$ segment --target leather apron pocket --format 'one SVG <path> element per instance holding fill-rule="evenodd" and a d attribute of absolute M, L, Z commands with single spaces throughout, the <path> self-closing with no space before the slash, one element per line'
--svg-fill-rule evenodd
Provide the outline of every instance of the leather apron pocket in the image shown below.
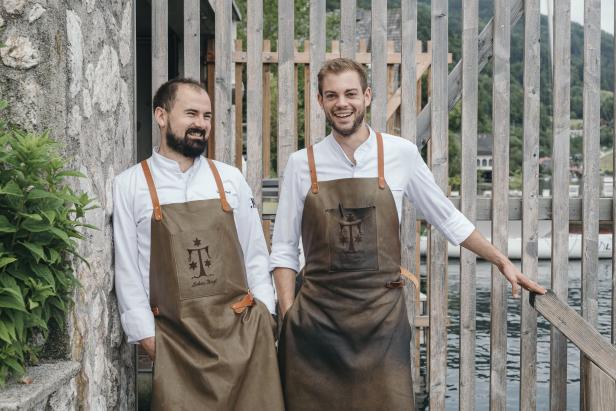
<path fill-rule="evenodd" d="M 227 282 L 224 274 L 224 262 L 219 258 L 220 254 L 218 248 L 227 246 L 218 242 L 206 241 L 215 237 L 210 233 L 195 231 L 189 231 L 173 235 L 171 240 L 178 284 L 180 300 L 184 300 L 217 295 L 227 294 Z"/>
<path fill-rule="evenodd" d="M 338 208 L 326 210 L 330 260 L 329 272 L 350 271 L 378 271 L 379 267 L 378 260 L 376 210 L 375 206 L 359 208 L 345 208 L 341 203 Z"/>

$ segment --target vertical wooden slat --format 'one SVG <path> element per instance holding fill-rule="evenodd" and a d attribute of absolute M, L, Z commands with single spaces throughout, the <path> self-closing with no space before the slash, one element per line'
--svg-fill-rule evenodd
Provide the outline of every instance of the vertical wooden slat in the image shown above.
<path fill-rule="evenodd" d="M 212 107 L 214 111 L 214 117 L 216 116 L 215 107 L 215 64 L 209 61 L 214 61 L 215 47 L 214 39 L 209 39 L 207 42 L 207 57 L 206 61 L 208 61 L 207 65 L 207 75 L 206 79 L 207 83 L 207 90 L 211 100 Z M 215 122 L 212 122 L 212 126 L 207 144 L 207 152 L 208 158 L 215 159 L 215 152 L 216 140 L 215 136 L 216 126 Z"/>
<path fill-rule="evenodd" d="M 522 271 L 532 280 L 537 280 L 538 262 L 538 220 L 539 160 L 540 66 L 540 10 L 538 1 L 526 1 L 524 13 L 524 66 L 523 85 L 524 91 L 523 148 L 522 243 Z M 536 393 L 537 327 L 537 313 L 530 305 L 528 292 L 523 289 L 521 302 L 520 347 L 521 354 L 520 365 L 520 394 L 519 398 L 521 410 L 536 410 Z"/>
<path fill-rule="evenodd" d="M 263 66 L 263 98 L 262 102 L 263 106 L 263 137 L 262 150 L 263 172 L 263 178 L 270 178 L 271 160 L 270 152 L 271 154 L 271 79 L 270 64 L 266 62 Z M 267 52 L 271 51 L 271 41 L 267 39 L 263 41 L 263 51 Z"/>
<path fill-rule="evenodd" d="M 319 105 L 317 97 L 318 89 L 318 83 L 317 79 L 318 73 L 325 59 L 326 43 L 326 29 L 325 25 L 326 19 L 326 0 L 310 0 L 310 88 L 304 91 L 310 95 L 310 141 L 313 145 L 325 137 L 325 117 L 323 112 Z"/>
<path fill-rule="evenodd" d="M 168 80 L 168 3 L 164 0 L 152 0 L 152 13 L 151 17 L 152 21 L 152 97 L 159 87 Z M 152 146 L 160 146 L 160 133 L 158 124 L 152 119 Z"/>
<path fill-rule="evenodd" d="M 355 59 L 356 39 L 355 41 L 357 11 L 356 10 L 356 0 L 341 0 L 341 56 L 346 58 Z"/>
<path fill-rule="evenodd" d="M 611 340 L 612 344 L 616 346 L 616 249 L 613 245 L 612 250 L 612 296 L 611 309 L 612 307 Z M 616 244 L 616 200 L 616 175 L 614 175 L 613 182 L 612 209 L 612 228 L 613 232 L 612 237 L 612 245 Z M 613 170 L 616 170 L 616 144 L 613 144 Z M 616 95 L 616 63 L 614 63 L 614 95 Z M 614 117 L 616 120 L 616 104 L 613 105 L 614 111 Z M 616 6 L 614 9 L 614 20 L 616 24 Z M 616 127 L 614 127 L 614 141 L 616 141 Z M 614 36 L 614 48 L 616 51 L 616 36 Z"/>
<path fill-rule="evenodd" d="M 262 208 L 262 178 L 263 174 L 262 155 L 262 146 L 263 136 L 262 132 L 263 110 L 262 102 L 263 96 L 263 67 L 262 60 L 263 38 L 263 0 L 251 0 L 247 5 L 247 111 L 247 173 L 246 177 L 260 212 Z"/>
<path fill-rule="evenodd" d="M 508 226 L 509 146 L 510 98 L 510 17 L 509 0 L 494 0 L 494 49 L 493 72 L 493 127 L 494 139 L 493 143 L 492 208 L 492 243 L 507 256 Z M 490 394 L 490 409 L 497 411 L 506 410 L 506 368 L 507 346 L 507 284 L 504 277 L 494 265 L 492 271 L 491 326 L 491 359 Z"/>
<path fill-rule="evenodd" d="M 583 91 L 583 190 L 582 270 L 582 316 L 596 328 L 598 312 L 597 290 L 598 272 L 598 245 L 599 223 L 598 212 L 599 190 L 600 90 L 600 50 L 601 30 L 600 26 L 601 10 L 601 0 L 584 0 L 584 66 Z M 586 406 L 585 401 L 592 397 L 592 386 L 590 382 L 597 377 L 589 360 L 582 355 L 580 372 L 581 380 L 581 392 L 582 410 Z"/>
<path fill-rule="evenodd" d="M 387 72 L 387 101 L 389 101 L 394 93 L 395 89 L 395 85 L 394 83 L 396 71 L 393 64 L 386 64 Z M 386 125 L 386 129 L 388 133 L 393 133 L 394 130 L 396 114 L 397 110 L 387 119 Z M 387 43 L 387 55 L 386 59 L 395 52 L 395 46 L 394 41 L 388 40 Z"/>
<path fill-rule="evenodd" d="M 477 148 L 478 92 L 478 0 L 464 0 L 462 6 L 463 16 L 462 39 L 462 78 L 461 157 L 461 212 L 465 215 L 474 223 L 476 214 L 477 172 L 476 168 Z M 476 256 L 468 250 L 461 248 L 460 261 L 460 355 L 459 397 L 460 411 L 475 410 L 475 374 L 476 312 Z"/>
<path fill-rule="evenodd" d="M 311 121 L 311 102 L 312 98 L 311 93 L 311 86 L 310 64 L 303 64 L 304 73 L 304 85 L 303 83 L 304 91 L 304 141 L 306 147 L 312 144 L 311 139 L 311 131 L 310 127 Z M 304 50 L 305 52 L 310 50 L 310 41 L 305 39 L 304 44 Z"/>
<path fill-rule="evenodd" d="M 242 168 L 243 144 L 243 63 L 236 63 L 235 66 L 235 157 L 235 166 L 241 170 Z M 242 39 L 237 39 L 235 43 L 235 51 L 243 51 Z"/>
<path fill-rule="evenodd" d="M 387 116 L 387 51 L 386 47 L 387 35 L 387 0 L 372 0 L 371 41 L 371 71 L 372 101 L 370 107 L 370 123 L 375 130 L 381 131 L 386 130 Z"/>
<path fill-rule="evenodd" d="M 287 33 L 279 36 L 278 46 L 278 140 L 277 169 L 279 178 L 284 178 L 283 173 L 289 157 L 297 148 L 295 104 L 296 86 L 295 82 L 294 43 L 294 1 L 284 1 L 278 3 L 278 25 L 279 33 Z"/>
<path fill-rule="evenodd" d="M 431 12 L 431 36 L 434 47 L 432 51 L 432 137 L 431 141 L 432 145 L 431 156 L 432 172 L 438 185 L 443 191 L 447 193 L 448 177 L 448 89 L 447 85 L 448 63 L 448 0 L 433 0 Z M 447 332 L 446 328 L 447 308 L 447 287 L 446 280 L 447 258 L 447 241 L 441 233 L 432 228 L 430 240 L 431 245 L 430 254 L 429 297 L 430 325 L 430 411 L 445 410 L 446 375 L 447 371 Z"/>
<path fill-rule="evenodd" d="M 400 109 L 401 115 L 401 136 L 415 143 L 416 130 L 415 123 L 417 109 L 416 100 L 417 91 L 416 86 L 416 66 L 417 8 L 416 0 L 406 0 L 401 3 L 401 54 L 402 58 L 401 65 L 401 105 Z M 419 276 L 419 259 L 416 253 L 419 249 L 416 239 L 417 230 L 416 213 L 409 200 L 405 197 L 403 201 L 401 224 L 402 265 Z M 413 381 L 416 393 L 419 386 L 419 375 L 418 334 L 414 324 L 414 318 L 418 313 L 417 308 L 419 301 L 419 290 L 414 290 L 410 285 L 407 289 L 407 314 L 411 324 L 412 335 L 410 344 L 411 360 L 413 366 Z"/>
<path fill-rule="evenodd" d="M 195 79 L 199 81 L 200 79 L 200 0 L 184 0 L 184 76 Z"/>
<path fill-rule="evenodd" d="M 554 58 L 552 65 L 553 77 L 553 148 L 552 161 L 553 166 L 552 177 L 552 245 L 551 288 L 562 301 L 568 301 L 568 262 L 569 240 L 569 225 L 563 223 L 569 220 L 569 163 L 570 141 L 570 38 L 571 27 L 570 2 L 555 2 L 553 24 L 554 40 L 553 44 Z M 555 411 L 567 409 L 566 391 L 567 371 L 567 341 L 563 334 L 552 326 L 550 345 L 550 410 Z"/>
<path fill-rule="evenodd" d="M 231 75 L 233 67 L 232 62 L 233 49 L 232 34 L 232 4 L 227 0 L 216 0 L 215 25 L 216 29 L 215 44 L 216 48 L 215 53 L 215 121 L 218 138 L 216 142 L 215 156 L 217 160 L 230 164 L 232 164 L 233 151 L 231 143 L 232 139 L 233 127 L 231 123 Z"/>

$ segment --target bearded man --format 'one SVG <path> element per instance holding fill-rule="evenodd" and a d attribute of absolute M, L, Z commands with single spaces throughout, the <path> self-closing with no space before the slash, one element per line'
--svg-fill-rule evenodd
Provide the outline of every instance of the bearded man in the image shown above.
<path fill-rule="evenodd" d="M 153 98 L 153 114 L 162 136 L 160 148 L 154 148 L 152 156 L 118 175 L 114 181 L 115 286 L 121 313 L 121 321 L 129 343 L 140 344 L 154 362 L 152 410 L 181 410 L 204 409 L 212 410 L 283 409 L 273 332 L 274 292 L 268 268 L 268 253 L 257 210 L 254 206 L 250 189 L 240 172 L 234 167 L 202 157 L 213 119 L 209 95 L 198 81 L 188 79 L 174 79 L 162 85 Z"/>
<path fill-rule="evenodd" d="M 410 334 L 402 287 L 399 224 L 403 196 L 407 197 L 430 223 L 454 244 L 459 244 L 498 266 L 517 294 L 520 287 L 544 294 L 544 289 L 523 275 L 508 259 L 489 243 L 453 205 L 437 186 L 417 147 L 405 139 L 375 131 L 366 124 L 365 115 L 372 98 L 363 67 L 350 59 L 339 58 L 326 62 L 318 74 L 318 100 L 333 131 L 323 141 L 292 154 L 284 174 L 275 224 L 270 267 L 273 271 L 281 310 L 284 317 L 279 345 L 279 359 L 286 409 L 290 411 L 305 410 L 414 410 L 409 346 Z M 295 277 L 299 268 L 298 245 L 301 236 L 304 250 L 303 286 L 295 297 Z"/>

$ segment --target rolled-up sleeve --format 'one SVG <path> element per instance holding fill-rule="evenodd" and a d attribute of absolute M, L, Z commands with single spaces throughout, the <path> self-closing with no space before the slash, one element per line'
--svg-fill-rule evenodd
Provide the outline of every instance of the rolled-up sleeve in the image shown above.
<path fill-rule="evenodd" d="M 129 343 L 136 343 L 143 339 L 154 336 L 155 331 L 154 318 L 150 308 L 149 300 L 138 265 L 137 230 L 131 206 L 132 202 L 129 198 L 131 191 L 130 185 L 116 177 L 114 181 L 113 198 L 114 205 L 113 210 L 113 221 L 115 257 L 115 289 L 118 300 L 121 316 L 121 322 Z"/>
<path fill-rule="evenodd" d="M 252 191 L 242 176 L 238 171 L 239 189 L 239 202 L 237 207 L 234 211 L 234 216 L 240 243 L 244 256 L 248 286 L 255 297 L 265 304 L 271 313 L 275 313 L 275 298 L 272 280 L 268 267 L 269 258 L 260 218 L 252 196 Z"/>
<path fill-rule="evenodd" d="M 288 268 L 298 272 L 299 270 L 299 241 L 301 230 L 301 219 L 304 205 L 301 193 L 301 181 L 297 172 L 297 168 L 295 164 L 297 155 L 305 151 L 295 152 L 290 158 L 284 172 L 281 186 L 279 192 L 279 201 L 275 221 L 270 260 L 270 270 L 277 268 Z"/>
<path fill-rule="evenodd" d="M 441 232 L 452 244 L 457 245 L 461 244 L 472 233 L 475 228 L 473 224 L 462 214 L 444 194 L 436 183 L 432 173 L 422 158 L 416 147 L 413 147 L 413 160 L 414 170 L 408 184 L 405 189 L 405 194 L 414 205 L 420 210 L 424 218 Z"/>

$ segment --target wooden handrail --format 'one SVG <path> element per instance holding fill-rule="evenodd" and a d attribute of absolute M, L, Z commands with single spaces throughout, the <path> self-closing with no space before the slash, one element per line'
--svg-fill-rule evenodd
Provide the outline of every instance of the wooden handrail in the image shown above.
<path fill-rule="evenodd" d="M 612 378 L 616 381 L 616 348 L 603 338 L 597 330 L 574 310 L 558 298 L 553 291 L 549 290 L 545 295 L 540 295 L 531 293 L 530 298 L 530 304 L 554 326 L 582 351 L 591 361 Z"/>

